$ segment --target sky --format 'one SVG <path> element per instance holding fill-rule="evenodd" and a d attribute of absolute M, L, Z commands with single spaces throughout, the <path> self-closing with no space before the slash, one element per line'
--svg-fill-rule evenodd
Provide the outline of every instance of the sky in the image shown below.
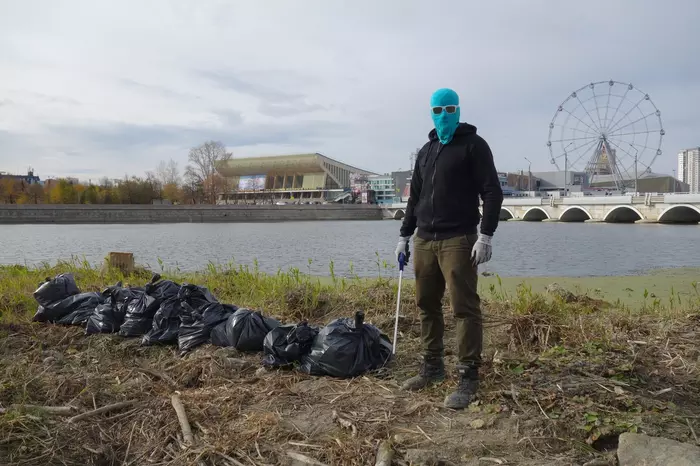
<path fill-rule="evenodd" d="M 547 142 L 550 123 L 560 103 L 576 89 L 595 81 L 617 80 L 643 89 L 660 111 L 666 136 L 652 170 L 671 174 L 680 149 L 700 145 L 700 43 L 697 39 L 700 5 L 698 0 L 591 0 L 576 3 L 551 0 L 506 0 L 489 2 L 465 0 L 242 1 L 125 0 L 106 2 L 80 0 L 0 0 L 0 171 L 22 173 L 32 166 L 40 177 L 74 176 L 83 180 L 141 174 L 172 158 L 185 167 L 189 148 L 210 140 L 222 141 L 236 157 L 319 152 L 358 167 L 380 173 L 409 168 L 409 154 L 425 143 L 432 126 L 429 103 L 433 90 L 448 86 L 459 93 L 462 120 L 474 124 L 491 148 L 499 171 L 528 170 L 541 171 L 552 170 Z"/>

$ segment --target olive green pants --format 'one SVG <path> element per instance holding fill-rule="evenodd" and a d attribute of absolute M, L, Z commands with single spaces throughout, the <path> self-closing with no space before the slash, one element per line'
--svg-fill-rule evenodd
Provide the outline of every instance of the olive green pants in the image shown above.
<path fill-rule="evenodd" d="M 444 240 L 430 241 L 415 237 L 414 244 L 414 271 L 416 279 L 416 302 L 420 312 L 424 356 L 428 358 L 442 357 L 444 353 L 444 320 L 441 302 L 444 295 L 446 284 L 449 289 L 449 295 L 456 322 L 457 353 L 460 365 L 480 366 L 483 340 L 482 317 L 480 306 L 480 298 L 477 291 L 478 274 L 477 269 L 472 263 L 471 252 L 477 238 L 475 234 L 460 236 Z"/>

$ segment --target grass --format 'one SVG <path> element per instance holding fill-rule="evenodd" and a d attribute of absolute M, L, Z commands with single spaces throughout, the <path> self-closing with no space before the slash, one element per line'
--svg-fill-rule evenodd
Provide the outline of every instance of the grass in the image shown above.
<path fill-rule="evenodd" d="M 397 355 L 389 371 L 348 380 L 309 377 L 294 371 L 260 371 L 260 356 L 206 345 L 183 357 L 172 347 L 141 347 L 138 340 L 111 335 L 86 336 L 81 328 L 30 323 L 36 306 L 31 293 L 44 278 L 71 271 L 83 291 L 96 291 L 119 281 L 142 286 L 151 276 L 145 269 L 125 277 L 118 271 L 95 268 L 76 260 L 30 269 L 20 266 L 0 267 L 0 414 L 0 464 L 206 464 L 245 465 L 287 464 L 290 452 L 303 454 L 325 464 L 373 464 L 379 441 L 390 441 L 396 453 L 395 464 L 406 464 L 420 449 L 448 464 L 460 464 L 483 457 L 500 459 L 505 464 L 577 464 L 609 454 L 620 432 L 642 432 L 692 442 L 700 424 L 700 353 L 697 344 L 700 333 L 700 296 L 695 282 L 678 284 L 671 273 L 631 284 L 607 278 L 591 286 L 565 280 L 514 281 L 491 276 L 482 280 L 485 339 L 481 389 L 478 400 L 462 413 L 443 409 L 440 402 L 456 383 L 451 372 L 446 383 L 417 394 L 402 393 L 397 387 L 414 372 L 420 351 L 420 323 L 415 311 L 413 283 L 405 283 Z M 214 266 L 195 274 L 164 274 L 168 279 L 205 285 L 223 302 L 256 308 L 287 323 L 307 319 L 316 325 L 364 309 L 367 319 L 392 336 L 397 283 L 392 279 L 315 278 L 296 270 L 266 276 L 254 268 Z M 78 413 L 120 401 L 135 401 L 133 406 L 73 423 L 38 406 L 66 406 Z M 169 399 L 175 389 L 179 391 L 195 435 L 195 445 L 184 449 L 180 427 Z M 454 323 L 445 297 L 447 368 L 454 367 Z M 623 289 L 599 289 L 614 283 Z"/>

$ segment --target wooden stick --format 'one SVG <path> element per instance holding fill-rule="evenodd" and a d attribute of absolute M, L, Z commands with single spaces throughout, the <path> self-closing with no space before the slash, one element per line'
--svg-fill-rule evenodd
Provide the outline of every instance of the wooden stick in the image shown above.
<path fill-rule="evenodd" d="M 76 408 L 69 406 L 50 406 L 28 405 L 19 405 L 15 404 L 8 408 L 0 408 L 0 414 L 5 414 L 11 410 L 25 409 L 26 410 L 35 410 L 42 411 L 48 414 L 61 415 L 69 415 L 73 414 L 76 410 Z"/>
<path fill-rule="evenodd" d="M 694 438 L 697 445 L 700 445 L 700 440 L 699 442 L 698 437 L 693 427 L 688 418 L 686 418 L 686 422 Z"/>
<path fill-rule="evenodd" d="M 245 466 L 244 464 L 233 458 L 225 454 L 220 452 L 216 452 L 216 454 L 220 456 L 226 460 L 234 466 Z"/>
<path fill-rule="evenodd" d="M 300 463 L 309 465 L 314 466 L 326 466 L 325 464 L 318 461 L 305 455 L 292 451 L 287 451 L 286 453 L 288 457 L 289 457 Z"/>
<path fill-rule="evenodd" d="M 153 376 L 162 380 L 168 384 L 174 389 L 178 387 L 177 383 L 170 377 L 168 375 L 152 369 L 144 367 L 137 367 L 136 370 L 149 375 Z"/>
<path fill-rule="evenodd" d="M 194 438 L 192 432 L 185 410 L 184 406 L 181 401 L 178 392 L 175 392 L 171 398 L 171 402 L 179 421 L 183 435 L 184 440 L 186 444 L 190 445 L 194 445 Z"/>
<path fill-rule="evenodd" d="M 65 422 L 69 423 L 73 423 L 91 417 L 101 414 L 129 407 L 135 404 L 137 402 L 132 400 L 133 401 L 128 401 L 116 403 L 110 405 L 104 406 L 95 410 L 89 411 L 75 416 L 70 418 Z"/>
<path fill-rule="evenodd" d="M 392 461 L 394 453 L 390 442 L 385 440 L 380 443 L 378 449 L 375 466 L 391 466 Z"/>

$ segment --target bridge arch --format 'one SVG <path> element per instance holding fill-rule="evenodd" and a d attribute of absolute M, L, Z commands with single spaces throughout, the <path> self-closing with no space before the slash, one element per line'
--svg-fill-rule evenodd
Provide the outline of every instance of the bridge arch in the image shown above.
<path fill-rule="evenodd" d="M 692 205 L 684 204 L 677 205 L 673 205 L 665 209 L 658 217 L 658 223 L 678 223 L 695 224 L 700 223 L 700 209 Z"/>
<path fill-rule="evenodd" d="M 547 211 L 539 207 L 535 206 L 530 208 L 526 211 L 522 217 L 522 221 L 540 221 L 551 218 Z"/>
<path fill-rule="evenodd" d="M 404 218 L 405 214 L 404 210 L 400 209 L 398 209 L 394 212 L 393 217 L 393 219 L 396 220 L 400 220 Z"/>
<path fill-rule="evenodd" d="M 559 218 L 559 221 L 564 222 L 583 222 L 587 220 L 591 220 L 593 218 L 589 211 L 584 208 L 580 206 L 569 206 L 562 212 Z"/>
<path fill-rule="evenodd" d="M 499 218 L 500 221 L 505 221 L 516 218 L 515 217 L 513 211 L 512 211 L 506 207 L 501 207 Z"/>
<path fill-rule="evenodd" d="M 609 210 L 605 215 L 603 219 L 604 222 L 613 223 L 633 223 L 639 220 L 643 220 L 644 217 L 639 210 L 634 207 L 627 205 L 618 205 Z"/>

